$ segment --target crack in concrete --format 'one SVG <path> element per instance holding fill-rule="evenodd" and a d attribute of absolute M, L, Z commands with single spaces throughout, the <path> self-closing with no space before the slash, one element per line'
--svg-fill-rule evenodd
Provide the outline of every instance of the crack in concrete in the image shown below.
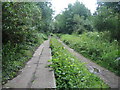
<path fill-rule="evenodd" d="M 38 59 L 37 63 L 33 63 L 36 64 L 37 64 L 35 70 L 31 79 L 30 82 L 29 82 L 27 87 L 30 88 L 31 88 L 32 84 L 36 78 L 35 75 L 36 72 L 40 61 L 40 59 L 42 55 L 44 47 L 43 47 Z"/>

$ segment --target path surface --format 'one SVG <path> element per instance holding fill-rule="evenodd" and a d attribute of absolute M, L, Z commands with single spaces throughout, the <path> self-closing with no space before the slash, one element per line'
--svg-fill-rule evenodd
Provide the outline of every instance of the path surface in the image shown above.
<path fill-rule="evenodd" d="M 6 84 L 5 84 L 4 88 L 56 88 L 55 78 L 54 76 L 54 72 L 49 69 L 51 68 L 45 67 L 50 64 L 52 63 L 47 61 L 50 59 L 51 59 L 51 49 L 49 47 L 49 40 L 48 40 L 46 41 L 38 47 L 38 48 L 35 52 L 33 56 L 27 63 L 25 67 L 25 68 L 22 69 L 20 74 L 15 78 L 12 80 L 11 80 Z"/>
<path fill-rule="evenodd" d="M 116 76 L 115 74 L 100 66 L 90 60 L 86 58 L 80 54 L 76 52 L 72 49 L 63 43 L 62 41 L 58 40 L 58 41 L 62 43 L 65 48 L 69 50 L 67 51 L 69 51 L 74 55 L 82 62 L 88 63 L 86 64 L 85 64 L 89 71 L 96 74 L 97 75 L 107 84 L 112 88 L 119 88 L 120 90 L 120 77 Z"/>

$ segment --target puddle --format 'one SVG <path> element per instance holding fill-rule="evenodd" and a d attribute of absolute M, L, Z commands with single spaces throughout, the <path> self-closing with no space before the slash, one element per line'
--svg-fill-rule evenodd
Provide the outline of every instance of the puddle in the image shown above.
<path fill-rule="evenodd" d="M 88 70 L 92 73 L 100 73 L 100 70 L 98 68 L 91 66 L 89 66 Z"/>

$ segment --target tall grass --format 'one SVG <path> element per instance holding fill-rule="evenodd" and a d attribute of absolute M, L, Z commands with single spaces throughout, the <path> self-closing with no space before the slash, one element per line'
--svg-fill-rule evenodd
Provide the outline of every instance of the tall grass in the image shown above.
<path fill-rule="evenodd" d="M 120 60 L 118 59 L 120 56 L 119 57 L 120 53 L 119 48 L 120 50 L 120 48 L 117 41 L 115 40 L 111 42 L 110 43 L 109 36 L 104 36 L 107 34 L 95 32 L 89 32 L 87 33 L 83 33 L 85 34 L 74 36 L 76 35 L 63 35 L 61 36 L 61 40 L 63 41 L 72 48 L 78 52 L 82 54 L 86 57 L 89 58 L 98 64 L 104 67 L 117 74 L 118 75 L 120 75 Z"/>

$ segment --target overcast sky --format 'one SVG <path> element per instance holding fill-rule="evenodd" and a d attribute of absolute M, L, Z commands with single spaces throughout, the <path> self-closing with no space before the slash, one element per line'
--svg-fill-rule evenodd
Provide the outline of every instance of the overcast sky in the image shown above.
<path fill-rule="evenodd" d="M 54 9 L 55 11 L 55 16 L 61 12 L 63 10 L 65 9 L 63 8 L 67 8 L 67 7 L 70 2 L 71 4 L 75 3 L 76 0 L 51 0 L 52 4 L 53 11 Z M 98 0 L 77 0 L 83 3 L 91 12 L 92 13 L 94 13 L 95 9 L 96 11 L 97 3 L 96 5 L 97 1 Z"/>

